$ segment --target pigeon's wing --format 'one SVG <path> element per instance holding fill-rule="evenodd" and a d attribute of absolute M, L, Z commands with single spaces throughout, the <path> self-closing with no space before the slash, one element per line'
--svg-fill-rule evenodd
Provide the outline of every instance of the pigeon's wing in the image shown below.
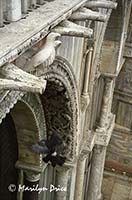
<path fill-rule="evenodd" d="M 56 157 L 51 156 L 51 163 L 53 167 L 55 167 L 57 163 L 56 161 Z"/>
<path fill-rule="evenodd" d="M 43 158 L 43 161 L 47 163 L 50 161 L 51 161 L 51 154 L 49 154 Z"/>
<path fill-rule="evenodd" d="M 47 146 L 45 145 L 46 146 L 42 146 L 38 144 L 34 144 L 33 146 L 32 144 L 32 150 L 37 153 L 43 153 L 44 154 L 49 153 L 49 150 Z"/>
<path fill-rule="evenodd" d="M 50 162 L 51 161 L 53 167 L 56 167 L 54 166 L 58 165 L 62 166 L 64 163 L 66 159 L 65 157 L 57 156 L 51 156 Z"/>
<path fill-rule="evenodd" d="M 60 155 L 64 153 L 65 149 L 65 145 L 62 143 L 61 145 L 55 146 L 55 147 L 54 151 L 57 152 L 57 155 Z"/>
<path fill-rule="evenodd" d="M 66 157 L 58 156 L 57 157 L 57 164 L 61 166 L 63 165 L 66 159 Z"/>

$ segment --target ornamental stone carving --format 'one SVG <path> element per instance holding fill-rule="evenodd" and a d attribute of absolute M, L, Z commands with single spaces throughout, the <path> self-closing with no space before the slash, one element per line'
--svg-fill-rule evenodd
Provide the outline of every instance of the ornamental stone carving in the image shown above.
<path fill-rule="evenodd" d="M 69 160 L 73 159 L 74 155 L 76 154 L 77 144 L 77 135 L 79 130 L 78 117 L 79 119 L 78 97 L 78 89 L 76 83 L 75 78 L 70 65 L 66 60 L 61 57 L 57 57 L 52 65 L 48 67 L 43 76 L 47 81 L 47 86 L 45 92 L 42 96 L 42 101 L 45 113 L 46 119 L 47 130 L 48 134 L 53 129 L 57 131 L 62 138 L 65 144 L 66 149 L 65 147 L 63 154 L 69 158 Z"/>
<path fill-rule="evenodd" d="M 0 91 L 0 123 L 1 123 L 3 118 L 5 118 L 6 114 L 10 112 L 10 111 L 14 106 L 17 102 L 17 101 L 21 99 L 24 94 L 23 92 L 17 91 L 11 91 L 7 90 L 9 91 Z"/>

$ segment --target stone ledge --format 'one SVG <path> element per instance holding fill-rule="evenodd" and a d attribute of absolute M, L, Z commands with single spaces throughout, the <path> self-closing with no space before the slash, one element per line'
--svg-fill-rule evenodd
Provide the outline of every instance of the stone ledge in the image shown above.
<path fill-rule="evenodd" d="M 76 10 L 86 2 L 87 0 L 56 0 L 52 1 L 54 2 L 47 3 L 39 8 L 33 11 L 26 19 L 22 19 L 16 22 L 10 24 L 0 29 L 0 37 L 1 41 L 0 48 L 0 66 L 15 59 L 47 35 L 50 30 L 59 23 L 63 20 L 69 17 L 72 13 L 72 12 Z"/>

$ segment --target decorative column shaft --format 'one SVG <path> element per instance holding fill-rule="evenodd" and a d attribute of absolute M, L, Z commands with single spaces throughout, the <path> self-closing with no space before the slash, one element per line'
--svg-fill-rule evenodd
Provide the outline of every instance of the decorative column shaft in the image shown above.
<path fill-rule="evenodd" d="M 16 21 L 20 19 L 21 17 L 21 0 L 7 0 L 7 20 L 12 21 Z"/>
<path fill-rule="evenodd" d="M 55 189 L 55 199 L 60 200 L 66 200 L 67 198 L 67 190 L 69 175 L 69 169 L 68 169 L 64 167 L 62 168 L 58 167 L 56 171 L 56 186 L 57 188 L 61 188 L 61 189 L 60 191 L 56 191 Z"/>
<path fill-rule="evenodd" d="M 104 166 L 106 153 L 107 147 L 105 144 L 99 145 L 95 144 L 93 151 L 91 166 L 90 176 L 89 181 L 88 200 L 100 200 L 101 196 L 101 188 L 103 176 Z M 110 119 L 112 100 L 113 96 L 114 84 L 114 80 L 109 78 L 105 78 L 105 83 L 103 100 L 101 114 L 99 126 L 96 131 L 96 134 L 100 134 L 98 132 L 98 130 L 101 130 L 106 137 L 108 129 L 108 125 L 110 122 L 109 117 Z"/>
<path fill-rule="evenodd" d="M 89 103 L 89 97 L 88 90 L 89 78 L 91 66 L 93 54 L 93 47 L 90 47 L 87 51 L 87 61 L 85 67 L 84 75 L 83 86 L 81 97 L 81 108 L 82 112 L 86 111 L 86 109 Z"/>
<path fill-rule="evenodd" d="M 90 185 L 89 183 L 88 197 L 88 200 L 100 200 L 101 196 L 101 188 L 103 176 L 104 166 L 105 159 L 106 153 L 106 147 L 99 145 L 95 145 L 93 151 L 92 159 L 91 164 L 91 168 L 89 181 Z"/>
<path fill-rule="evenodd" d="M 77 200 L 81 200 L 82 198 L 83 189 L 84 177 L 85 167 L 85 163 L 86 159 L 81 160 L 81 159 L 78 161 L 77 170 L 76 182 L 75 189 L 75 198 L 73 199 Z"/>
<path fill-rule="evenodd" d="M 23 193 L 23 200 L 38 200 L 38 193 L 37 188 L 39 188 L 39 186 L 40 174 L 36 174 L 31 172 L 26 172 L 25 180 L 24 181 L 25 191 Z M 32 188 L 36 188 L 35 191 L 32 191 Z M 26 190 L 26 188 L 29 188 L 29 190 Z"/>
<path fill-rule="evenodd" d="M 103 97 L 102 109 L 101 114 L 100 120 L 99 127 L 106 127 L 106 124 L 111 110 L 111 106 L 113 97 L 113 86 L 114 82 L 113 80 L 109 78 L 105 78 L 104 81 L 105 81 L 105 85 Z"/>
<path fill-rule="evenodd" d="M 28 11 L 28 1 L 26 0 L 22 0 L 22 6 L 21 4 L 22 8 L 22 13 L 27 14 L 28 13 L 27 9 Z"/>
<path fill-rule="evenodd" d="M 86 149 L 87 144 L 84 144 L 85 139 L 83 138 L 86 138 L 86 135 L 82 132 L 84 132 L 85 120 L 86 112 L 85 114 L 88 104 L 89 106 L 89 97 L 88 90 L 89 78 L 91 67 L 93 55 L 93 48 L 91 45 L 88 50 L 87 48 L 86 55 L 88 57 L 84 58 L 86 59 L 84 75 L 83 84 L 82 92 L 81 97 L 81 112 L 82 110 L 80 117 L 80 133 L 82 133 L 84 134 L 81 134 L 79 139 L 80 141 L 79 148 L 80 146 L 79 152 L 79 156 L 77 164 L 77 168 L 75 190 L 75 200 L 82 200 L 83 188 L 84 179 L 85 167 L 86 159 L 88 156 L 88 151 L 85 151 Z"/>
<path fill-rule="evenodd" d="M 82 93 L 83 95 L 87 95 L 88 94 L 88 90 L 89 78 L 90 71 L 92 59 L 93 50 L 92 46 L 89 50 L 88 48 L 88 55 L 87 60 L 88 60 L 85 68 L 84 79 L 83 89 Z"/>
<path fill-rule="evenodd" d="M 0 27 L 3 27 L 3 0 L 0 0 Z"/>

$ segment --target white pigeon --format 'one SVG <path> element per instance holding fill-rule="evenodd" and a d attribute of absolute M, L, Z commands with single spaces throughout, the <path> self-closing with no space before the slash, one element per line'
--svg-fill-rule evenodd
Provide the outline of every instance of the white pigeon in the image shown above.
<path fill-rule="evenodd" d="M 57 40 L 55 40 L 56 38 L 62 36 L 58 33 L 55 33 L 53 32 L 51 33 L 47 36 L 46 41 L 45 43 L 37 53 L 32 57 L 31 58 L 26 64 L 26 71 L 30 71 L 30 72 L 35 70 L 35 68 L 42 64 L 43 64 L 43 67 L 46 67 L 52 64 L 55 58 L 55 51 L 57 47 L 61 44 L 61 41 Z"/>

